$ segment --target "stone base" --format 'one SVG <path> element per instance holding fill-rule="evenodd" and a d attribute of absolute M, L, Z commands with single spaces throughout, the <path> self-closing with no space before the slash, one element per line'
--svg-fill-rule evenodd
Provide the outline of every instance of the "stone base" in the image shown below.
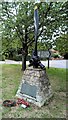
<path fill-rule="evenodd" d="M 50 83 L 47 75 L 45 71 L 46 70 L 43 70 L 39 68 L 40 69 L 29 67 L 31 68 L 27 68 L 24 72 L 23 76 L 22 81 L 17 92 L 16 97 L 22 98 L 30 102 L 35 104 L 40 107 L 44 105 L 45 102 L 49 100 L 52 96 L 52 92 Z"/>

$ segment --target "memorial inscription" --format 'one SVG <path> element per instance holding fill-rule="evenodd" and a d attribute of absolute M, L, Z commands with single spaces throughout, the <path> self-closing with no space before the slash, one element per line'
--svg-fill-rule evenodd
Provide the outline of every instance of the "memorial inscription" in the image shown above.
<path fill-rule="evenodd" d="M 36 98 L 36 94 L 37 88 L 35 85 L 31 85 L 27 82 L 25 82 L 24 84 L 23 82 L 20 93 L 25 94 L 32 97 Z"/>

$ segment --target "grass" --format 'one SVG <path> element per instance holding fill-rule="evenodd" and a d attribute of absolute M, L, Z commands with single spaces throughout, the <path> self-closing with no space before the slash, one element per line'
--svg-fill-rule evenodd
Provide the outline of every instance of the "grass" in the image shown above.
<path fill-rule="evenodd" d="M 44 106 L 40 108 L 36 106 L 33 104 L 31 104 L 29 108 L 25 109 L 24 109 L 19 106 L 14 107 L 10 108 L 7 108 L 3 107 L 2 117 L 5 118 L 66 118 L 66 71 L 65 69 L 51 68 L 49 69 L 47 69 L 47 73 L 49 77 L 51 84 L 54 94 L 54 96 L 49 102 L 49 104 L 47 104 Z M 15 99 L 16 92 L 22 79 L 22 76 L 23 74 L 21 70 L 21 65 L 8 65 L 4 64 L 3 66 L 2 64 L 2 98 L 3 100 L 8 99 Z"/>
<path fill-rule="evenodd" d="M 21 66 L 19 65 L 3 65 L 2 68 L 2 86 L 4 89 L 3 88 L 3 92 L 2 96 L 3 94 L 2 98 L 4 99 L 8 99 L 11 98 L 9 99 L 14 98 L 14 94 L 15 95 L 18 88 L 18 86 L 21 80 L 22 76 Z"/>
<path fill-rule="evenodd" d="M 64 69 L 59 68 L 61 69 L 53 68 L 49 68 L 51 69 L 47 69 L 47 72 L 51 81 L 52 85 L 52 87 L 54 90 L 55 91 L 60 91 L 58 92 L 64 91 L 62 92 L 66 91 L 66 73 L 68 70 Z"/>

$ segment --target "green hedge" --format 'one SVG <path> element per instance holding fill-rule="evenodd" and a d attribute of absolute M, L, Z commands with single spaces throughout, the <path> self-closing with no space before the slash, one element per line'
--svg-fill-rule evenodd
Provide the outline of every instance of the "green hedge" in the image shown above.
<path fill-rule="evenodd" d="M 18 61 L 22 61 L 22 55 L 14 55 L 13 58 L 13 60 Z M 28 55 L 26 59 L 26 60 L 30 60 L 31 57 Z"/>

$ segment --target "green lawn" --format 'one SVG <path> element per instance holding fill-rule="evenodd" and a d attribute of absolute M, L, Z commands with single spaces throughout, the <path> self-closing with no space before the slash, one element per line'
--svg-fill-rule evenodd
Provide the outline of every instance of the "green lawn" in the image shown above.
<path fill-rule="evenodd" d="M 30 108 L 24 109 L 19 106 L 10 108 L 7 108 L 3 107 L 2 117 L 5 118 L 35 118 L 33 117 L 38 118 L 66 118 L 66 70 L 64 69 L 50 68 L 49 70 L 47 67 L 47 73 L 49 77 L 51 84 L 54 94 L 54 96 L 49 102 L 49 104 L 47 104 L 44 106 L 40 108 L 32 104 L 31 103 Z M 8 99 L 15 99 L 15 96 L 20 83 L 22 79 L 23 72 L 21 70 L 21 65 L 8 65 L 4 64 L 3 66 L 2 64 L 2 98 L 3 100 Z"/>

